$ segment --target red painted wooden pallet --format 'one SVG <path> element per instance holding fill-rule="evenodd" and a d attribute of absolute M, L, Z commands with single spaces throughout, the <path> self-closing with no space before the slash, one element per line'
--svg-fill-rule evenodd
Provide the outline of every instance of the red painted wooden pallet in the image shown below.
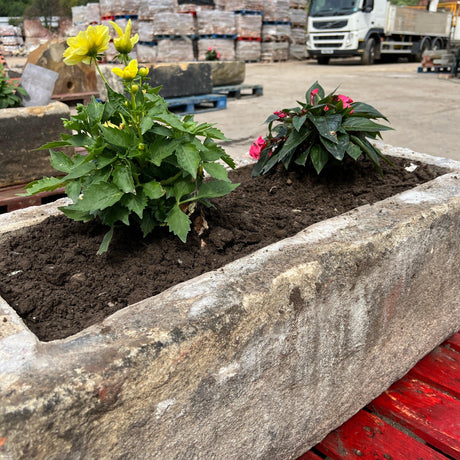
<path fill-rule="evenodd" d="M 311 450 L 299 458 L 299 460 L 312 460 L 320 458 L 344 459 L 361 459 L 426 460 L 449 459 L 460 460 L 460 333 L 457 333 L 424 358 L 405 376 L 348 421 L 330 434 L 320 443 Z"/>
<path fill-rule="evenodd" d="M 42 192 L 32 196 L 18 196 L 18 194 L 26 192 L 24 188 L 26 184 L 19 185 L 0 188 L 0 214 L 32 206 L 36 206 L 53 201 L 64 196 L 65 188 L 60 188 L 50 192 Z"/>

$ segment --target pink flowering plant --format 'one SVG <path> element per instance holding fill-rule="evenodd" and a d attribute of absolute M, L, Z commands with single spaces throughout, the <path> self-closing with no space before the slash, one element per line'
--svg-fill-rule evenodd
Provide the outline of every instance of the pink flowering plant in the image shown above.
<path fill-rule="evenodd" d="M 370 105 L 360 102 L 355 102 L 347 96 L 333 92 L 326 96 L 323 88 L 316 82 L 306 91 L 305 102 L 298 102 L 299 106 L 274 112 L 266 121 L 268 125 L 268 134 L 265 138 L 259 137 L 252 145 L 249 153 L 257 162 L 254 167 L 252 175 L 257 176 L 265 174 L 278 163 L 282 163 L 287 169 L 293 164 L 304 166 L 312 165 L 319 174 L 329 161 L 342 162 L 347 155 L 356 161 L 362 154 L 367 155 L 381 174 L 380 159 L 388 161 L 369 139 L 381 138 L 381 131 L 393 129 L 387 126 L 377 123 L 371 119 L 382 119 L 389 121 L 382 114 Z"/>
<path fill-rule="evenodd" d="M 219 51 L 216 50 L 211 47 L 209 47 L 205 55 L 205 60 L 211 61 L 218 60 L 219 60 L 221 56 Z"/>

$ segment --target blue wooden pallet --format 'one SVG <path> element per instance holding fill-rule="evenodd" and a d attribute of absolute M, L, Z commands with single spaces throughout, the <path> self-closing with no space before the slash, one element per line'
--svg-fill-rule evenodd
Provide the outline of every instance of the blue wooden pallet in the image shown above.
<path fill-rule="evenodd" d="M 224 94 L 228 97 L 232 97 L 238 99 L 242 97 L 246 97 L 250 96 L 257 97 L 263 95 L 263 85 L 257 85 L 242 84 L 238 85 L 215 86 L 213 89 L 213 93 L 218 94 Z"/>
<path fill-rule="evenodd" d="M 263 13 L 262 11 L 244 10 L 238 10 L 234 11 L 235 14 L 248 15 L 263 15 Z"/>
<path fill-rule="evenodd" d="M 263 25 L 291 25 L 291 22 L 287 21 L 263 21 Z"/>
<path fill-rule="evenodd" d="M 181 115 L 192 114 L 226 109 L 227 105 L 227 96 L 220 94 L 205 94 L 207 95 L 191 96 L 165 99 L 168 105 L 168 109 L 173 112 Z"/>
<path fill-rule="evenodd" d="M 452 66 L 447 65 L 443 66 L 437 65 L 436 66 L 430 67 L 418 67 L 418 73 L 424 73 L 422 72 L 433 73 L 452 73 Z"/>
<path fill-rule="evenodd" d="M 114 15 L 114 18 L 117 19 L 125 19 L 129 20 L 129 19 L 133 20 L 137 20 L 138 19 L 138 15 L 133 15 L 126 14 L 122 15 Z"/>
<path fill-rule="evenodd" d="M 200 34 L 198 37 L 201 39 L 236 39 L 238 35 L 234 34 Z"/>
<path fill-rule="evenodd" d="M 164 34 L 156 34 L 155 36 L 154 34 L 154 39 L 157 40 L 169 39 L 173 40 L 184 39 L 185 36 L 188 39 L 195 39 L 196 37 L 196 35 L 184 35 Z"/>

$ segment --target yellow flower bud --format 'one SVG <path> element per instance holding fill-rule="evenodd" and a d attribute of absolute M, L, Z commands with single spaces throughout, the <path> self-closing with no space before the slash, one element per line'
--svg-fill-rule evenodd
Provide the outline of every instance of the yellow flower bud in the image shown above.
<path fill-rule="evenodd" d="M 139 86 L 136 84 L 134 84 L 131 86 L 131 90 L 133 94 L 136 94 L 138 91 L 139 90 Z"/>
<path fill-rule="evenodd" d="M 146 77 L 148 75 L 149 71 L 149 69 L 144 67 L 143 67 L 139 69 L 138 74 L 142 77 Z"/>
<path fill-rule="evenodd" d="M 113 40 L 116 50 L 121 54 L 127 54 L 131 52 L 134 46 L 139 40 L 138 34 L 135 34 L 132 38 L 130 37 L 132 25 L 131 24 L 131 20 L 129 20 L 127 24 L 126 28 L 124 32 L 119 25 L 112 21 L 110 23 L 118 34 L 118 37 Z"/>

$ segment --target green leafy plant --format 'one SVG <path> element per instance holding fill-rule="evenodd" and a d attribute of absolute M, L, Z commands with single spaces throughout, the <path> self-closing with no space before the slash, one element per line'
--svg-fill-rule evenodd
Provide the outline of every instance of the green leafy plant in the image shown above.
<path fill-rule="evenodd" d="M 151 88 L 146 82 L 148 68 L 138 68 L 137 60 L 130 60 L 128 55 L 135 41 L 122 34 L 115 44 L 125 65 L 113 71 L 123 79 L 126 94 L 114 92 L 106 82 L 108 100 L 104 103 L 92 99 L 87 106 L 77 105 L 77 114 L 64 121 L 64 126 L 70 132 L 61 135 L 61 140 L 46 144 L 41 148 L 50 148 L 52 166 L 65 176 L 45 178 L 28 184 L 27 195 L 65 186 L 66 194 L 74 201 L 71 205 L 60 208 L 64 214 L 75 220 L 86 222 L 96 218 L 110 227 L 99 249 L 99 253 L 106 252 L 117 224 L 138 225 L 145 236 L 159 226 L 166 226 L 184 242 L 191 227 L 191 217 L 198 212 L 198 205 L 212 206 L 209 199 L 227 194 L 238 186 L 228 179 L 227 170 L 219 159 L 234 169 L 234 162 L 215 141 L 225 139 L 224 135 L 210 123 L 196 123 L 190 114 L 182 118 L 168 110 L 166 101 L 158 94 L 160 88 Z M 106 48 L 109 33 L 103 25 L 88 30 L 69 40 L 69 47 L 64 54 L 67 62 L 76 63 L 91 57 L 100 73 L 96 59 Z M 76 154 L 72 156 L 55 149 L 68 146 L 85 148 L 87 154 Z M 205 172 L 213 179 L 205 180 Z"/>
<path fill-rule="evenodd" d="M 329 161 L 343 161 L 346 155 L 356 160 L 363 154 L 369 157 L 381 174 L 380 157 L 389 162 L 376 147 L 367 138 L 374 139 L 381 136 L 381 131 L 393 129 L 371 120 L 380 118 L 389 121 L 382 114 L 370 105 L 359 102 L 353 102 L 349 97 L 332 93 L 326 95 L 322 87 L 316 82 L 306 91 L 305 102 L 298 102 L 299 106 L 294 108 L 277 111 L 268 117 L 268 136 L 264 138 L 260 137 L 251 147 L 249 154 L 257 160 L 253 170 L 253 176 L 265 174 L 278 163 L 283 163 L 287 170 L 292 163 L 303 166 L 311 164 L 319 174 Z"/>
<path fill-rule="evenodd" d="M 16 89 L 15 85 L 8 82 L 4 68 L 2 64 L 0 64 L 0 109 L 18 107 L 21 103 L 21 98 L 19 94 L 24 96 L 27 95 L 27 91 L 19 85 Z"/>

